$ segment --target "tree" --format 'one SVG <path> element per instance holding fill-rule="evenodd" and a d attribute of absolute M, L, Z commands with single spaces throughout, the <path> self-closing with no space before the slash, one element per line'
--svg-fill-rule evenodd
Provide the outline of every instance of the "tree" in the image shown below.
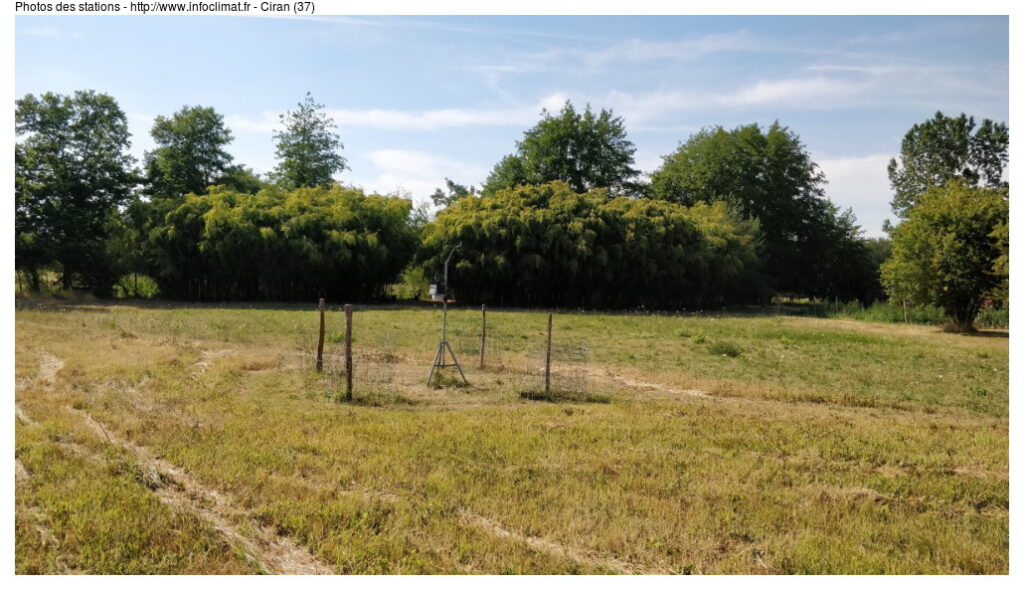
<path fill-rule="evenodd" d="M 224 148 L 233 140 L 230 130 L 224 125 L 223 117 L 212 108 L 187 105 L 170 117 L 157 116 L 150 133 L 157 147 L 146 155 L 148 192 L 151 196 L 165 199 L 180 200 L 187 193 L 204 193 L 207 187 L 215 183 L 229 171 L 232 157 Z"/>
<path fill-rule="evenodd" d="M 476 189 L 472 186 L 468 187 L 459 184 L 445 177 L 446 187 L 446 191 L 438 187 L 430 197 L 435 206 L 444 209 L 456 201 L 466 196 L 476 196 Z"/>
<path fill-rule="evenodd" d="M 831 297 L 863 295 L 863 288 L 850 283 L 851 276 L 862 276 L 860 268 L 866 261 L 866 254 L 860 244 L 860 232 L 850 211 L 842 212 L 824 196 L 825 177 L 812 160 L 797 135 L 775 121 L 765 132 L 756 123 L 729 130 L 719 127 L 705 129 L 693 135 L 672 154 L 665 156 L 663 165 L 651 175 L 650 198 L 690 205 L 723 201 L 741 217 L 758 220 L 760 225 L 759 253 L 777 291 L 804 295 Z"/>
<path fill-rule="evenodd" d="M 428 277 L 440 271 L 452 245 L 462 244 L 451 273 L 460 302 L 484 302 L 504 305 L 676 309 L 702 307 L 755 300 L 761 294 L 753 243 L 756 226 L 733 218 L 722 203 L 684 207 L 670 202 L 620 197 L 610 199 L 605 188 L 579 194 L 563 181 L 504 189 L 483 197 L 461 199 L 439 213 L 424 229 L 417 260 Z"/>
<path fill-rule="evenodd" d="M 280 160 L 274 174 L 275 178 L 287 188 L 330 186 L 333 182 L 333 174 L 347 169 L 346 159 L 338 152 L 344 147 L 336 131 L 336 125 L 324 110 L 324 105 L 316 103 L 308 92 L 305 99 L 300 102 L 296 111 L 289 111 L 279 117 L 285 129 L 273 133 L 276 144 L 276 157 Z"/>
<path fill-rule="evenodd" d="M 870 274 L 870 279 L 863 302 L 866 306 L 885 297 L 885 289 L 881 282 L 880 268 L 890 258 L 892 250 L 892 239 L 887 237 L 864 238 L 863 243 L 866 253 L 867 268 Z"/>
<path fill-rule="evenodd" d="M 554 181 L 564 181 L 574 190 L 582 193 L 597 188 L 607 188 L 614 194 L 622 194 L 639 172 L 632 168 L 635 145 L 627 139 L 623 120 L 605 109 L 595 114 L 588 104 L 583 113 L 578 113 L 568 100 L 558 115 L 551 115 L 545 110 L 539 123 L 525 132 L 522 140 L 517 143 L 517 154 L 506 157 L 497 165 L 485 183 L 484 192 L 490 192 L 523 184 L 537 184 Z"/>
<path fill-rule="evenodd" d="M 255 194 L 267 186 L 267 183 L 255 172 L 249 167 L 238 165 L 233 165 L 224 170 L 223 174 L 215 180 L 215 184 L 224 185 L 238 192 L 249 194 Z"/>
<path fill-rule="evenodd" d="M 483 194 L 492 194 L 499 190 L 523 185 L 536 184 L 540 182 L 536 176 L 528 169 L 525 158 L 519 155 L 511 154 L 505 156 L 496 164 L 483 184 Z"/>
<path fill-rule="evenodd" d="M 130 145 L 126 116 L 110 96 L 92 91 L 77 91 L 71 96 L 49 93 L 37 96 L 29 94 L 16 102 L 16 133 L 21 140 L 15 147 L 16 173 L 15 189 L 16 267 L 27 274 L 34 287 L 38 287 L 38 273 L 45 266 L 59 267 L 63 288 L 71 288 L 79 281 L 99 294 L 106 294 L 115 279 L 107 251 L 107 240 L 110 223 L 120 206 L 127 202 L 137 178 L 132 169 L 133 160 L 127 152 Z"/>
<path fill-rule="evenodd" d="M 193 300 L 222 301 L 235 300 L 303 300 L 319 295 L 338 300 L 366 300 L 383 296 L 387 285 L 393 283 L 408 263 L 416 247 L 417 233 L 410 223 L 411 201 L 400 197 L 366 195 L 360 190 L 337 185 L 284 191 L 272 186 L 255 195 L 236 192 L 225 186 L 215 186 L 205 195 L 189 194 L 154 225 L 147 234 L 144 245 L 149 275 L 157 279 L 163 296 Z"/>
<path fill-rule="evenodd" d="M 975 119 L 962 113 L 959 117 L 948 117 L 938 111 L 933 118 L 912 127 L 904 137 L 901 146 L 900 160 L 892 159 L 888 166 L 888 175 L 895 194 L 891 203 L 893 211 L 901 218 L 906 217 L 920 195 L 932 186 L 942 186 L 956 178 L 969 187 L 1007 188 L 1008 184 L 1003 179 L 1003 172 L 1008 162 L 1008 149 L 1009 137 L 1007 124 L 984 119 L 975 132 Z"/>
<path fill-rule="evenodd" d="M 882 266 L 882 281 L 891 297 L 919 304 L 932 304 L 944 308 L 957 332 L 973 331 L 973 322 L 985 298 L 1002 287 L 1008 276 L 1008 238 L 1002 230 L 1009 225 L 1008 189 L 974 188 L 959 180 L 954 180 L 942 187 L 931 187 L 917 197 L 917 203 L 909 212 L 906 219 L 893 231 L 892 257 Z"/>

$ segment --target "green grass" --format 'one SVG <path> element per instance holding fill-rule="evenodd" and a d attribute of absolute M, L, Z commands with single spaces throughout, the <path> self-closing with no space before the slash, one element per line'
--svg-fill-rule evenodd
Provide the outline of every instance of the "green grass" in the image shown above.
<path fill-rule="evenodd" d="M 190 514 L 177 513 L 160 503 L 151 492 L 154 483 L 147 479 L 148 474 L 123 453 L 105 446 L 62 413 L 48 416 L 44 425 L 18 425 L 15 454 L 28 475 L 26 481 L 18 483 L 16 497 L 16 571 L 20 574 L 63 573 L 146 574 L 257 573 L 256 569 L 206 525 Z"/>
<path fill-rule="evenodd" d="M 804 304 L 794 307 L 787 306 L 787 312 L 818 317 L 845 318 L 874 322 L 897 323 L 906 322 L 925 325 L 944 325 L 950 321 L 943 310 L 934 306 L 908 306 L 905 316 L 903 306 L 896 302 L 877 302 L 867 307 L 856 301 L 841 303 L 828 303 Z M 982 309 L 975 321 L 976 328 L 987 329 L 1007 329 L 1009 325 L 1009 309 Z"/>
<path fill-rule="evenodd" d="M 546 313 L 488 310 L 488 366 L 481 371 L 472 353 L 480 310 L 453 310 L 448 332 L 472 386 L 431 388 L 425 382 L 439 336 L 440 313 L 427 307 L 356 307 L 353 348 L 387 359 L 395 375 L 385 384 L 356 383 L 357 404 L 338 402 L 336 377 L 311 378 L 306 353 L 317 323 L 314 307 L 61 306 L 16 312 L 18 402 L 40 424 L 17 429 L 18 449 L 32 482 L 49 481 L 46 494 L 18 486 L 18 523 L 72 501 L 78 520 L 107 533 L 101 550 L 83 563 L 64 520 L 49 520 L 56 543 L 43 544 L 24 523 L 18 527 L 18 571 L 60 571 L 61 562 L 97 572 L 187 572 L 250 567 L 192 517 L 190 543 L 209 543 L 194 551 L 159 533 L 166 518 L 190 519 L 154 501 L 146 479 L 130 468 L 93 474 L 93 464 L 29 459 L 83 429 L 63 407 L 80 407 L 124 438 L 152 450 L 208 487 L 236 499 L 240 509 L 302 545 L 338 573 L 1006 573 L 1008 566 L 1008 342 L 1004 332 L 975 337 L 946 334 L 936 327 L 794 317 L 603 314 L 555 314 L 554 344 L 587 350 L 586 388 L 538 400 L 535 370 L 546 334 Z M 36 379 L 47 353 L 65 361 L 51 388 Z M 94 440 L 87 443 L 129 465 L 126 452 Z M 329 311 L 328 331 L 341 329 L 342 313 Z"/>

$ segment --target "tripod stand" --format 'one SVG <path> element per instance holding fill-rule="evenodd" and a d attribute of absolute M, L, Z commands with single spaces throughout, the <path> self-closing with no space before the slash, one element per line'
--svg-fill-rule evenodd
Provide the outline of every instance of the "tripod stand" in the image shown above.
<path fill-rule="evenodd" d="M 446 337 L 447 302 L 445 297 L 442 325 L 442 339 L 438 346 L 430 373 L 426 384 L 430 385 L 436 370 L 439 368 L 454 366 L 458 369 L 463 382 L 468 383 L 460 364 Z M 448 363 L 447 359 L 449 353 L 453 362 Z"/>
<path fill-rule="evenodd" d="M 455 366 L 458 370 L 463 382 L 468 385 L 468 381 L 466 378 L 459 362 L 447 339 L 447 297 L 448 275 L 448 264 L 451 258 L 459 247 L 457 244 L 451 252 L 445 261 L 444 269 L 443 296 L 442 338 L 438 345 L 430 373 L 427 382 L 428 387 L 432 382 L 435 373 L 438 368 L 443 368 L 451 366 Z M 453 362 L 448 363 L 447 359 L 449 353 Z"/>

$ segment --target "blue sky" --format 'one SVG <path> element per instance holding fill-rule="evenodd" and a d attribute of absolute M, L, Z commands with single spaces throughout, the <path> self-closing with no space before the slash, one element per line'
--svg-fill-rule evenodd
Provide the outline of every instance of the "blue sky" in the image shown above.
<path fill-rule="evenodd" d="M 463 184 L 480 184 L 490 169 L 538 119 L 541 108 L 558 109 L 565 100 L 613 110 L 624 118 L 639 168 L 648 173 L 693 132 L 705 126 L 780 122 L 797 133 L 828 177 L 827 195 L 842 207 L 852 207 L 867 235 L 880 235 L 891 195 L 884 168 L 908 128 L 939 110 L 1008 122 L 1008 19 L 1004 17 L 706 17 L 356 17 L 266 18 L 135 16 L 17 16 L 15 94 L 92 89 L 113 95 L 129 117 L 136 156 L 153 147 L 148 133 L 155 115 L 169 115 L 185 104 L 211 106 L 224 115 L 236 138 L 229 148 L 236 160 L 264 173 L 275 165 L 272 134 L 281 112 L 294 107 L 308 90 L 336 119 L 351 169 L 337 175 L 343 182 L 382 192 L 401 190 L 422 201 L 447 176 Z"/>

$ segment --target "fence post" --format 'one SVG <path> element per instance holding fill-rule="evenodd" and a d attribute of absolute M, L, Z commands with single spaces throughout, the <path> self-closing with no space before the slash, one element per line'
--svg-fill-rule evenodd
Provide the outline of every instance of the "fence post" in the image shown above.
<path fill-rule="evenodd" d="M 318 372 L 322 372 L 323 366 L 323 353 L 325 333 L 325 299 L 320 297 L 318 306 L 319 312 L 319 334 L 317 350 L 316 371 Z"/>
<path fill-rule="evenodd" d="M 486 326 L 486 304 L 481 304 L 482 321 L 479 364 L 480 369 L 484 369 L 485 363 Z"/>
<path fill-rule="evenodd" d="M 352 343 L 352 308 L 351 304 L 345 304 L 344 308 L 345 314 L 345 340 L 344 348 L 346 375 L 346 400 L 351 401 L 353 394 L 353 384 Z"/>
<path fill-rule="evenodd" d="M 552 330 L 552 314 L 549 313 L 548 317 L 547 332 L 547 340 L 545 366 L 545 394 L 550 396 L 550 377 Z"/>

